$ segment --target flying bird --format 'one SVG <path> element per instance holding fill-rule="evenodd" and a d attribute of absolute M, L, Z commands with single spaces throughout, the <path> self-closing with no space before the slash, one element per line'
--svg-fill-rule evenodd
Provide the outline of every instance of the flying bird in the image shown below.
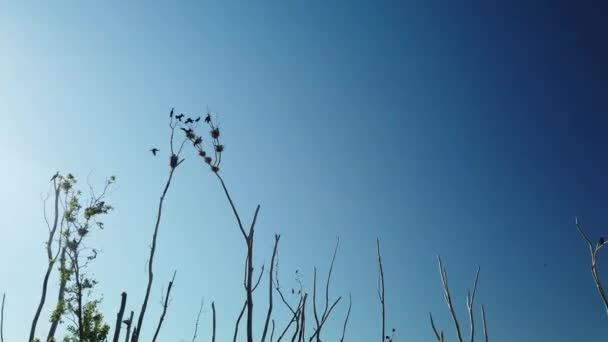
<path fill-rule="evenodd" d="M 50 180 L 50 181 L 54 181 L 59 175 L 59 172 L 56 172 L 56 174 L 54 174 Z"/>
<path fill-rule="evenodd" d="M 177 120 L 178 119 L 180 122 L 181 120 L 184 116 L 183 112 L 182 114 L 177 115 L 175 116 Z"/>
<path fill-rule="evenodd" d="M 172 118 L 174 113 L 174 108 L 172 108 L 170 112 L 170 118 Z"/>
<path fill-rule="evenodd" d="M 156 155 L 156 153 L 160 150 L 156 148 L 153 148 L 151 149 L 150 150 L 155 157 Z"/>
<path fill-rule="evenodd" d="M 204 123 L 209 123 L 211 122 L 211 118 L 210 114 L 207 114 L 207 115 L 204 120 L 206 122 Z"/>
<path fill-rule="evenodd" d="M 190 118 L 188 118 L 185 122 L 186 124 L 195 122 Z"/>

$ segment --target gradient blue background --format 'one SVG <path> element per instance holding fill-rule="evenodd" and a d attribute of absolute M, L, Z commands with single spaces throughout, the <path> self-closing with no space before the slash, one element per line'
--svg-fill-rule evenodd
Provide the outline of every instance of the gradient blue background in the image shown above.
<path fill-rule="evenodd" d="M 5 341 L 24 340 L 38 299 L 45 263 L 41 194 L 49 189 L 48 177 L 58 170 L 99 181 L 113 173 L 119 178 L 111 199 L 116 208 L 94 243 L 104 251 L 91 269 L 99 279 L 107 321 L 113 321 L 122 290 L 129 293 L 128 309 L 138 310 L 145 286 L 145 266 L 157 202 L 166 175 L 167 113 L 172 106 L 186 113 L 218 112 L 227 147 L 222 171 L 244 216 L 250 218 L 257 203 L 261 204 L 256 257 L 258 265 L 270 259 L 273 233 L 283 233 L 280 255 L 282 284 L 293 287 L 293 272 L 298 268 L 310 287 L 313 264 L 326 272 L 336 235 L 342 237 L 331 295 L 354 295 L 348 341 L 376 341 L 379 333 L 379 306 L 376 293 L 375 238 L 381 237 L 386 273 L 388 327 L 396 327 L 398 341 L 431 341 L 428 314 L 431 310 L 451 341 L 455 337 L 443 299 L 435 254 L 443 255 L 458 313 L 466 319 L 465 295 L 478 265 L 482 268 L 477 303 L 486 305 L 491 341 L 597 341 L 608 333 L 608 322 L 590 275 L 588 253 L 573 224 L 577 214 L 593 239 L 606 232 L 607 107 L 608 81 L 605 8 L 583 2 L 395 1 L 139 2 L 54 2 L 4 1 L 0 5 L 0 147 L 2 190 L 0 194 L 0 291 L 7 291 Z M 177 172 L 161 227 L 153 293 L 147 319 L 147 338 L 160 313 L 159 298 L 174 269 L 178 269 L 174 298 L 160 341 L 190 341 L 200 298 L 206 300 L 199 340 L 209 339 L 211 300 L 217 302 L 219 341 L 229 340 L 242 300 L 243 243 L 217 180 L 191 156 Z M 335 340 L 347 306 L 342 302 L 329 324 L 325 340 Z M 257 310 L 265 310 L 264 291 L 258 293 Z M 157 145 L 162 156 L 153 158 L 147 150 Z M 46 332 L 48 309 L 37 331 Z"/>

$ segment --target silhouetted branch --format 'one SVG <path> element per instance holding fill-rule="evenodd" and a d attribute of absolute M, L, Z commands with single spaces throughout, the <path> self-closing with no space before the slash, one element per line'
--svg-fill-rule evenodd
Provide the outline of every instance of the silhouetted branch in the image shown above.
<path fill-rule="evenodd" d="M 482 317 L 483 329 L 483 333 L 485 341 L 486 342 L 488 342 L 488 338 L 486 322 L 485 309 L 484 305 L 482 303 Z"/>
<path fill-rule="evenodd" d="M 117 317 L 115 326 L 115 330 L 113 338 L 113 342 L 119 342 L 120 332 L 123 319 L 124 312 L 126 304 L 127 297 L 127 293 L 126 292 L 122 292 L 121 297 L 121 301 L 120 308 L 117 314 Z"/>
<path fill-rule="evenodd" d="M 381 258 L 380 247 L 379 239 L 377 239 L 377 252 L 379 271 L 379 287 L 378 292 L 379 298 L 381 305 L 381 341 L 384 341 L 386 336 L 385 327 L 385 295 L 384 276 L 383 267 Z"/>
<path fill-rule="evenodd" d="M 192 342 L 195 342 L 197 337 L 198 329 L 201 315 L 203 310 L 204 302 L 202 299 L 201 302 L 197 316 L 194 333 L 193 336 Z"/>
<path fill-rule="evenodd" d="M 212 331 L 212 342 L 215 342 L 216 334 L 216 312 L 214 302 L 212 302 L 212 324 L 213 322 Z"/>
<path fill-rule="evenodd" d="M 352 297 L 350 293 L 349 294 L 349 305 L 347 313 L 343 326 L 342 334 L 340 340 L 340 342 L 343 342 L 344 340 L 347 327 L 351 311 L 352 303 Z"/>
<path fill-rule="evenodd" d="M 459 324 L 452 303 L 451 296 L 449 291 L 447 274 L 445 269 L 442 263 L 441 258 L 438 254 L 438 262 L 442 283 L 444 291 L 444 297 L 452 318 L 456 329 L 457 337 L 459 342 L 463 342 L 462 336 Z"/>
<path fill-rule="evenodd" d="M 274 333 L 275 329 L 275 321 L 273 318 L 272 321 L 271 325 L 272 325 L 270 338 L 270 342 L 273 342 Z"/>
<path fill-rule="evenodd" d="M 4 320 L 4 311 L 5 303 L 6 293 L 3 293 L 2 300 L 2 304 L 0 310 L 0 342 L 4 342 L 3 328 Z"/>
<path fill-rule="evenodd" d="M 130 341 L 131 333 L 131 329 L 134 316 L 134 311 L 130 311 L 130 316 L 128 320 L 123 321 L 123 322 L 127 327 L 126 331 L 125 342 L 129 342 Z"/>
<path fill-rule="evenodd" d="M 429 313 L 430 321 L 432 329 L 438 342 L 443 342 L 444 340 L 444 338 L 443 331 L 439 332 L 438 331 L 434 323 L 434 321 L 431 313 Z"/>
<path fill-rule="evenodd" d="M 472 294 L 469 293 L 467 296 L 467 307 L 469 315 L 470 325 L 470 342 L 474 342 L 474 335 L 475 329 L 474 322 L 473 307 L 475 294 L 479 276 L 480 268 L 478 268 L 475 278 L 473 290 Z"/>
<path fill-rule="evenodd" d="M 275 241 L 273 249 L 273 252 L 271 260 L 271 264 L 269 274 L 269 304 L 265 322 L 262 335 L 261 342 L 265 342 L 266 337 L 271 316 L 273 308 L 273 273 L 278 246 L 280 238 L 280 235 L 276 234 L 275 237 Z"/>
<path fill-rule="evenodd" d="M 597 266 L 597 254 L 605 244 L 602 238 L 598 244 L 594 246 L 592 242 L 587 236 L 584 231 L 581 224 L 579 222 L 578 218 L 575 218 L 575 224 L 577 229 L 580 234 L 586 242 L 588 246 L 591 257 L 591 269 L 592 275 L 600 296 L 602 300 L 605 310 L 608 315 L 608 298 L 605 292 L 598 273 Z"/>
<path fill-rule="evenodd" d="M 176 270 L 175 270 L 171 281 L 169 282 L 165 299 L 163 307 L 163 310 L 156 329 L 155 333 L 153 337 L 152 342 L 155 342 L 157 338 L 163 322 L 166 315 L 166 313 L 169 303 L 170 293 L 174 283 L 174 281 L 176 274 Z"/>
<path fill-rule="evenodd" d="M 52 226 L 49 226 L 50 230 L 46 243 L 47 261 L 48 262 L 46 271 L 43 280 L 41 297 L 30 328 L 29 342 L 35 339 L 35 332 L 41 312 L 45 303 L 49 278 L 55 264 L 57 256 L 53 252 L 52 247 L 59 224 L 59 201 L 61 190 L 61 179 L 58 179 L 58 173 L 52 178 L 54 194 L 54 213 Z M 46 221 L 46 201 L 44 202 L 44 215 Z M 58 254 L 61 247 L 61 237 L 59 240 Z"/>
<path fill-rule="evenodd" d="M 247 302 L 245 301 L 239 314 L 235 324 L 235 328 L 233 341 L 236 342 L 238 334 L 240 322 L 244 314 L 246 307 Z"/>
<path fill-rule="evenodd" d="M 313 309 L 315 320 L 316 325 L 315 334 L 310 338 L 316 337 L 316 341 L 319 342 L 320 341 L 321 331 L 323 324 L 327 319 L 330 313 L 329 308 L 329 289 L 335 261 L 337 253 L 339 246 L 339 238 L 337 238 L 336 244 L 334 250 L 327 277 L 325 287 L 325 306 L 319 322 L 316 305 L 316 268 L 314 269 L 313 286 Z"/>
<path fill-rule="evenodd" d="M 161 218 L 163 205 L 165 198 L 172 181 L 174 173 L 177 167 L 182 163 L 184 159 L 179 160 L 181 150 L 186 140 L 184 139 L 178 152 L 173 154 L 173 133 L 175 129 L 175 125 L 172 117 L 170 126 L 171 130 L 171 147 L 172 153 L 170 157 L 170 172 L 161 196 L 159 202 L 156 220 L 148 262 L 148 280 L 143 302 L 139 314 L 136 329 L 133 334 L 132 342 L 138 342 L 139 336 L 141 332 L 149 298 L 153 279 L 153 264 L 157 243 L 157 239 Z"/>

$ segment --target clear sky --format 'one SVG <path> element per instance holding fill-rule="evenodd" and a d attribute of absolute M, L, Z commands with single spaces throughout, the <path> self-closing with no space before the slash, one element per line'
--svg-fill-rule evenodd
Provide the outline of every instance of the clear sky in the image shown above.
<path fill-rule="evenodd" d="M 397 328 L 397 341 L 433 340 L 427 317 L 430 310 L 451 341 L 455 337 L 443 299 L 435 255 L 443 255 L 458 313 L 465 320 L 465 296 L 478 265 L 481 269 L 477 303 L 486 305 L 491 341 L 595 341 L 608 333 L 608 321 L 591 278 L 588 251 L 573 226 L 576 214 L 594 239 L 606 233 L 608 184 L 605 177 L 608 165 L 606 123 L 608 88 L 605 7 L 552 1 L 504 1 L 347 1 L 222 1 L 164 2 L 0 1 L 0 175 L 4 185 L 0 197 L 0 291 L 7 291 L 5 341 L 24 341 L 35 310 L 45 265 L 42 194 L 49 190 L 48 178 L 58 170 L 99 181 L 114 173 L 119 183 L 109 198 L 116 208 L 108 217 L 105 230 L 94 237 L 102 252 L 92 267 L 104 297 L 102 308 L 108 320 L 113 322 L 122 291 L 128 291 L 128 311 L 140 308 L 146 281 L 145 267 L 157 203 L 167 172 L 167 115 L 171 106 L 184 113 L 201 114 L 209 107 L 218 114 L 226 146 L 222 172 L 244 217 L 250 218 L 257 203 L 262 206 L 258 225 L 256 263 L 269 262 L 274 232 L 283 234 L 280 256 L 282 283 L 293 287 L 296 268 L 310 290 L 314 264 L 325 274 L 336 236 L 342 237 L 331 295 L 353 295 L 353 309 L 347 341 L 377 341 L 380 315 L 376 291 L 375 238 L 382 239 L 387 287 L 387 326 Z M 174 269 L 178 269 L 174 296 L 160 341 L 191 340 L 200 298 L 206 301 L 199 340 L 207 340 L 210 328 L 210 301 L 217 302 L 219 341 L 229 341 L 242 299 L 243 242 L 217 180 L 192 155 L 178 170 L 168 196 L 160 233 L 154 284 L 146 325 L 150 328 L 160 315 L 160 296 Z M 329 323 L 326 340 L 335 340 L 347 307 L 343 302 Z M 258 293 L 257 310 L 264 311 L 265 291 Z M 50 300 L 38 330 L 46 330 Z M 160 147 L 160 157 L 153 158 L 147 149 Z"/>

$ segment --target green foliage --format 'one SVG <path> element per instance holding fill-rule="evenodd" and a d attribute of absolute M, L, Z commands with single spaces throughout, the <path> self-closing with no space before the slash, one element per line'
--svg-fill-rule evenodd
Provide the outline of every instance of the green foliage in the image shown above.
<path fill-rule="evenodd" d="M 84 341 L 80 341 L 78 328 L 74 326 L 69 326 L 68 331 L 69 335 L 64 337 L 63 342 L 106 342 L 110 327 L 104 321 L 103 314 L 99 312 L 98 307 L 100 300 L 95 300 L 87 303 L 84 307 L 83 321 Z"/>

